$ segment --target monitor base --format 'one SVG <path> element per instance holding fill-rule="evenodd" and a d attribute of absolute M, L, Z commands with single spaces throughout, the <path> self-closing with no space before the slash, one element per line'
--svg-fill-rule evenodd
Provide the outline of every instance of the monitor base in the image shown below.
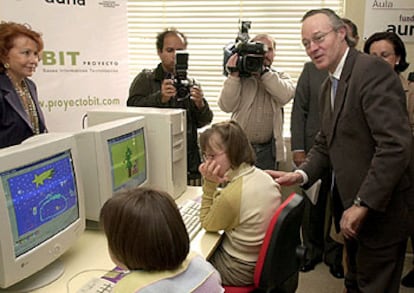
<path fill-rule="evenodd" d="M 63 274 L 64 270 L 64 264 L 59 260 L 55 261 L 38 272 L 16 284 L 10 287 L 4 289 L 0 289 L 0 292 L 31 292 L 47 285 L 58 279 Z"/>

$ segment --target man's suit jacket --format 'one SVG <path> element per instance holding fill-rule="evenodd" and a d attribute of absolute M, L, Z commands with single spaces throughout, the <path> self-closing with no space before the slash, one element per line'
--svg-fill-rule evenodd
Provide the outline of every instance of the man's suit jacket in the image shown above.
<path fill-rule="evenodd" d="M 320 88 L 323 82 L 328 76 L 327 70 L 318 70 L 312 62 L 307 62 L 304 66 L 303 70 L 298 80 L 291 117 L 291 150 L 302 150 L 307 153 L 314 143 L 314 139 L 320 128 L 320 121 L 318 97 L 320 92 Z"/>
<path fill-rule="evenodd" d="M 28 115 L 26 113 L 18 95 L 8 77 L 3 72 L 0 76 L 0 148 L 19 144 L 27 138 L 34 135 Z M 37 91 L 34 82 L 28 79 L 25 79 L 29 90 L 35 104 L 39 119 L 40 132 L 42 133 L 46 131 L 45 120 L 38 101 Z"/>
<path fill-rule="evenodd" d="M 328 78 L 321 87 L 320 106 L 322 117 L 322 125 L 307 159 L 302 168 L 309 176 L 309 185 L 316 181 L 326 168 L 333 167 L 337 186 L 343 207 L 347 210 L 358 195 L 370 208 L 359 233 L 359 240 L 369 247 L 381 247 L 404 240 L 413 230 L 414 195 L 413 150 L 412 137 L 405 104 L 405 95 L 399 78 L 389 65 L 379 58 L 350 49 L 342 71 L 335 99 L 333 114 L 331 110 L 330 93 L 331 83 Z"/>

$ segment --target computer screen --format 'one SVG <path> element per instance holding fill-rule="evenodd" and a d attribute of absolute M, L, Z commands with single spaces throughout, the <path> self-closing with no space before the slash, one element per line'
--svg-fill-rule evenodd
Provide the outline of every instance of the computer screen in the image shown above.
<path fill-rule="evenodd" d="M 148 173 L 150 178 L 149 183 L 151 187 L 163 190 L 167 192 L 176 199 L 185 192 L 187 185 L 187 155 L 186 132 L 186 111 L 181 109 L 142 107 L 112 107 L 108 108 L 100 108 L 87 110 L 87 120 L 88 126 L 94 127 L 103 123 L 112 122 L 129 117 L 137 117 L 141 116 L 145 117 L 147 134 L 147 146 L 149 172 Z"/>
<path fill-rule="evenodd" d="M 113 192 L 115 192 L 126 187 L 131 187 L 143 184 L 147 178 L 146 154 L 144 128 L 140 128 L 131 132 L 108 140 L 108 149 L 110 157 Z"/>
<path fill-rule="evenodd" d="M 52 280 L 41 279 L 43 274 L 52 279 L 58 276 L 63 272 L 60 266 L 56 272 L 50 272 L 46 267 L 52 263 L 74 244 L 85 228 L 84 201 L 83 189 L 79 181 L 80 173 L 77 165 L 78 161 L 76 142 L 72 135 L 49 135 L 45 134 L 39 139 L 29 141 L 19 145 L 0 150 L 0 223 L 0 288 L 7 288 L 15 284 L 14 289 L 27 286 L 32 286 L 36 287 L 45 285 Z M 54 264 L 53 269 L 58 267 Z"/>
<path fill-rule="evenodd" d="M 80 168 L 81 166 L 83 176 L 82 181 L 85 192 L 86 212 L 86 218 L 91 221 L 98 222 L 99 218 L 100 209 L 106 200 L 113 196 L 114 193 L 123 189 L 147 185 L 149 180 L 147 152 L 147 139 L 145 118 L 141 117 L 122 119 L 89 127 L 75 134 L 81 159 Z"/>

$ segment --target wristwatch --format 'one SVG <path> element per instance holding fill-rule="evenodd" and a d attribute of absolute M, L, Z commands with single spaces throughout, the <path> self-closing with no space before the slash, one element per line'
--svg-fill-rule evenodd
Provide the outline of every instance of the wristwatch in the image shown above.
<path fill-rule="evenodd" d="M 364 207 L 367 207 L 367 205 L 363 202 L 359 196 L 358 196 L 354 199 L 353 203 L 355 206 L 362 207 L 360 206 Z"/>

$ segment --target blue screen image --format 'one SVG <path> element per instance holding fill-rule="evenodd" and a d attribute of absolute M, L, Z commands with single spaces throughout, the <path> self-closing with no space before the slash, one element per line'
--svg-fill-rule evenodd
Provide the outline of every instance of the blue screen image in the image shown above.
<path fill-rule="evenodd" d="M 16 256 L 29 250 L 62 230 L 79 217 L 77 192 L 75 176 L 70 151 L 67 151 L 41 161 L 12 170 L 0 174 L 8 203 L 9 213 L 15 246 Z"/>

